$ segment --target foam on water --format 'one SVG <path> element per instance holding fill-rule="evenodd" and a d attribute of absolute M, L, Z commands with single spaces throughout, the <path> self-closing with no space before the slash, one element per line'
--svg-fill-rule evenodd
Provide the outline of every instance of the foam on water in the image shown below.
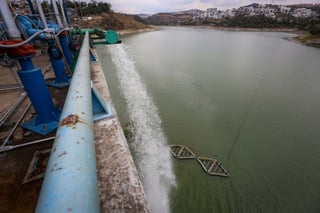
<path fill-rule="evenodd" d="M 170 202 L 169 198 L 170 190 L 175 184 L 175 176 L 173 170 L 172 162 L 167 143 L 163 130 L 161 128 L 161 122 L 158 111 L 146 89 L 139 74 L 136 69 L 134 61 L 127 46 L 123 44 L 119 45 L 112 45 L 107 48 L 115 65 L 117 70 L 117 75 L 120 82 L 120 89 L 127 103 L 129 117 L 133 124 L 134 133 L 132 146 L 138 159 L 138 167 L 145 190 L 148 202 L 152 212 L 170 212 Z"/>

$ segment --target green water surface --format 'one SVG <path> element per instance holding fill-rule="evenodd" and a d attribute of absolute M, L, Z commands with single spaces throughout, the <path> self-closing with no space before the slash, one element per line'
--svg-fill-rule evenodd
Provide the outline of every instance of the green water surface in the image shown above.
<path fill-rule="evenodd" d="M 262 32 L 232 32 L 191 28 L 167 27 L 157 31 L 132 35 L 122 39 L 128 47 L 136 64 L 136 68 L 140 75 L 158 109 L 168 144 L 184 144 L 199 156 L 217 158 L 231 174 L 230 178 L 213 177 L 204 173 L 195 160 L 184 161 L 173 159 L 178 187 L 171 190 L 171 212 L 320 212 L 320 49 L 305 46 L 283 39 L 295 35 L 284 33 Z M 123 124 L 127 123 L 126 107 L 120 92 L 113 65 L 108 54 L 103 48 L 98 47 L 114 102 Z"/>

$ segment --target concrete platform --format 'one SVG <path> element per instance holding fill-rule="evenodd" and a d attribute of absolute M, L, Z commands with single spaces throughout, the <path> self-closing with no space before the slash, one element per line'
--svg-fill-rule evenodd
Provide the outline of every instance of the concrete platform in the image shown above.
<path fill-rule="evenodd" d="M 42 179 L 27 184 L 23 184 L 23 181 L 28 169 L 29 164 L 35 152 L 51 148 L 53 140 L 49 140 L 40 144 L 28 146 L 12 150 L 12 151 L 0 153 L 0 213 L 15 212 L 21 212 L 30 213 L 34 212 L 42 182 Z M 30 101 L 27 96 L 18 108 L 17 108 L 0 129 L 0 146 L 6 138 L 22 112 Z M 9 140 L 8 145 L 17 145 L 44 138 L 43 136 L 37 134 L 24 129 L 18 126 Z M 14 90 L 0 91 L 0 118 L 6 113 L 8 109 L 21 95 L 25 91 L 22 89 L 16 89 Z M 16 84 L 16 81 L 12 74 L 16 75 L 19 68 L 17 65 L 9 69 L 0 65 L 0 86 Z M 66 94 L 67 88 L 59 89 L 51 88 L 50 86 L 49 90 L 54 102 L 57 107 L 62 108 Z M 45 54 L 41 54 L 41 50 L 39 48 L 34 58 L 32 59 L 35 67 L 41 67 L 43 72 L 48 67 L 49 63 L 49 57 Z M 28 120 L 36 114 L 32 106 L 22 121 L 23 122 Z M 49 71 L 44 75 L 46 79 L 50 79 L 54 77 L 53 71 Z M 45 137 L 53 137 L 56 133 L 54 131 Z"/>
<path fill-rule="evenodd" d="M 94 123 L 97 164 L 97 171 L 98 177 L 101 212 L 150 212 L 146 200 L 142 184 L 141 183 L 119 121 L 117 117 L 101 120 Z M 28 213 L 34 212 L 42 183 L 42 179 L 25 184 L 22 183 L 30 162 L 35 152 L 45 150 L 51 148 L 53 140 L 49 140 L 40 144 L 23 147 L 8 152 L 0 153 L 0 213 L 11 212 L 9 213 L 20 212 Z M 93 62 L 91 68 L 91 77 L 96 87 L 105 101 L 112 101 L 101 66 L 98 62 Z M 6 113 L 8 108 L 22 95 L 24 89 L 17 89 L 8 91 L 0 91 L 0 117 Z M 29 102 L 27 97 L 0 129 L 0 146 L 6 138 L 21 113 Z M 18 127 L 10 139 L 10 145 L 16 145 L 40 139 L 44 137 L 37 134 Z M 49 87 L 50 93 L 56 106 L 62 109 L 67 89 L 68 88 L 59 89 Z M 9 68 L 0 66 L 0 85 L 8 85 L 17 83 Z M 49 63 L 49 57 L 45 54 L 41 54 L 41 50 L 37 50 L 37 55 L 33 59 L 35 67 L 41 67 L 43 72 L 48 67 Z M 35 115 L 32 106 L 22 121 L 26 121 Z M 55 77 L 52 70 L 44 74 L 46 80 Z M 53 132 L 45 137 L 54 137 L 56 132 Z M 12 67 L 13 73 L 17 71 L 20 67 Z"/>

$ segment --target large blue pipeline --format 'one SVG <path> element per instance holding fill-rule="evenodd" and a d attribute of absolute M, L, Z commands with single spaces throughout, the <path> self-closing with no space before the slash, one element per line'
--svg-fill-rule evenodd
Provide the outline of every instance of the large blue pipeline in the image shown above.
<path fill-rule="evenodd" d="M 80 52 L 62 113 L 61 118 L 49 160 L 36 209 L 36 213 L 67 212 L 88 212 L 92 213 L 99 212 L 99 203 L 97 183 L 93 124 L 91 92 L 90 78 L 89 37 L 88 33 L 86 33 Z"/>

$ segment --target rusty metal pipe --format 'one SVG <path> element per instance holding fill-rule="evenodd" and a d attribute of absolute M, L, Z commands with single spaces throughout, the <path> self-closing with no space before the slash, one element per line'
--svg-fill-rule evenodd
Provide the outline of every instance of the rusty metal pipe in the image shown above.
<path fill-rule="evenodd" d="M 80 52 L 64 106 L 56 136 L 52 149 L 47 168 L 36 209 L 36 213 L 67 212 L 88 212 L 92 213 L 99 212 L 99 203 L 97 181 L 95 152 L 93 128 L 92 103 L 90 80 L 90 65 L 89 42 L 89 35 L 86 33 Z"/>
<path fill-rule="evenodd" d="M 48 137 L 50 138 L 45 138 L 41 139 L 28 142 L 16 145 L 10 145 L 4 146 L 0 146 L 0 153 L 14 150 L 15 149 L 23 147 L 32 145 L 40 143 L 49 141 L 55 139 L 55 137 Z"/>
<path fill-rule="evenodd" d="M 0 86 L 0 91 L 7 91 L 12 90 L 23 89 L 23 85 L 21 83 L 17 83 L 17 84 L 4 85 Z"/>
<path fill-rule="evenodd" d="M 24 110 L 16 122 L 14 126 L 10 131 L 6 138 L 0 147 L 4 147 L 9 141 L 12 136 L 20 123 L 28 111 L 31 106 L 31 103 L 29 103 Z"/>
<path fill-rule="evenodd" d="M 5 122 L 17 108 L 25 98 L 27 96 L 26 92 L 23 92 L 17 100 L 7 111 L 0 119 L 0 127 L 2 127 L 2 126 Z"/>

